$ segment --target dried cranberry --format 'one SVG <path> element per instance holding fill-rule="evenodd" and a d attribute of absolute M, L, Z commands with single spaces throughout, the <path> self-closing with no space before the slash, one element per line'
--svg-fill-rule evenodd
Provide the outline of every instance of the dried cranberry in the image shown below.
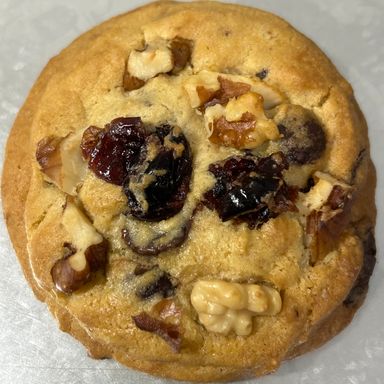
<path fill-rule="evenodd" d="M 264 205 L 261 199 L 268 193 L 276 191 L 279 184 L 279 179 L 269 179 L 261 177 L 258 178 L 252 178 L 243 182 L 241 186 L 237 187 L 234 187 L 222 197 L 220 203 L 217 207 L 218 213 L 220 217 L 223 221 L 227 221 L 233 218 L 252 211 L 259 211 Z"/>
<path fill-rule="evenodd" d="M 271 211 L 268 206 L 264 205 L 260 208 L 260 209 L 254 212 L 248 213 L 240 216 L 234 219 L 235 223 L 247 223 L 249 228 L 252 229 L 258 228 L 268 221 L 271 218 L 273 218 L 277 216 L 277 214 Z"/>
<path fill-rule="evenodd" d="M 129 172 L 136 164 L 138 160 L 141 148 L 144 144 L 146 135 L 142 121 L 139 117 L 128 117 L 116 119 L 106 126 L 102 133 L 95 131 L 98 136 L 98 141 L 92 151 L 84 150 L 85 154 L 89 156 L 89 168 L 94 172 L 96 176 L 108 182 L 118 185 L 122 185 Z M 83 139 L 83 149 L 85 145 Z"/>
<path fill-rule="evenodd" d="M 261 174 L 267 176 L 281 176 L 284 170 L 288 169 L 289 165 L 287 159 L 282 152 L 276 152 L 269 156 L 264 158 L 260 158 L 257 163 L 257 171 Z"/>
<path fill-rule="evenodd" d="M 245 157 L 232 157 L 224 161 L 209 166 L 209 171 L 216 177 L 216 182 L 212 189 L 204 194 L 204 203 L 209 209 L 216 210 L 220 218 L 224 221 L 235 219 L 235 223 L 246 222 L 250 228 L 258 227 L 270 219 L 285 211 L 293 211 L 297 208 L 294 203 L 297 196 L 297 189 L 287 186 L 282 178 L 282 172 L 289 167 L 283 152 L 278 152 L 264 158 L 259 158 L 249 155 Z"/>
<path fill-rule="evenodd" d="M 185 137 L 180 131 L 169 126 L 160 126 L 151 135 L 147 137 L 145 149 L 151 146 L 151 151 L 143 150 L 140 157 L 141 163 L 127 180 L 124 185 L 124 190 L 128 198 L 128 202 L 130 209 L 130 214 L 139 219 L 149 221 L 160 221 L 173 216 L 181 210 L 189 190 L 189 185 L 192 169 L 192 157 L 188 142 Z"/>
<path fill-rule="evenodd" d="M 82 154 L 84 158 L 84 159 L 88 160 L 104 133 L 104 130 L 95 126 L 89 126 L 84 132 L 82 137 L 81 146 Z"/>

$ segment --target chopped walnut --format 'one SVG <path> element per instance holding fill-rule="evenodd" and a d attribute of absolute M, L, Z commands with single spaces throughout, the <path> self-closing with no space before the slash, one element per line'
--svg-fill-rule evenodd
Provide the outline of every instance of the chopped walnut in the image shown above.
<path fill-rule="evenodd" d="M 333 210 L 343 206 L 345 199 L 350 199 L 352 187 L 328 174 L 321 172 L 314 172 L 313 178 L 316 184 L 306 193 L 299 193 L 298 205 L 299 209 L 303 214 L 307 215 L 316 210 L 321 210 L 323 207 L 328 205 L 328 201 Z"/>
<path fill-rule="evenodd" d="M 75 133 L 71 133 L 65 137 L 49 136 L 44 138 L 37 143 L 36 158 L 43 173 L 59 188 L 64 192 L 71 195 L 77 195 L 77 189 L 82 182 L 85 176 L 87 166 L 82 157 L 80 146 L 83 131 L 80 131 Z"/>
<path fill-rule="evenodd" d="M 189 77 L 184 83 L 184 87 L 189 97 L 192 108 L 200 108 L 203 112 L 207 107 L 219 104 L 225 105 L 231 98 L 238 97 L 248 92 L 257 93 L 263 97 L 263 105 L 265 109 L 270 109 L 282 103 L 284 99 L 280 92 L 263 82 L 257 78 L 250 78 L 243 76 L 225 74 L 203 70 L 197 74 Z"/>
<path fill-rule="evenodd" d="M 132 317 L 135 324 L 138 328 L 144 331 L 156 334 L 160 337 L 170 345 L 174 352 L 179 352 L 181 347 L 181 337 L 180 330 L 178 325 L 166 323 L 165 321 L 159 320 L 151 316 L 147 312 L 143 312 L 138 315 Z"/>
<path fill-rule="evenodd" d="M 91 273 L 105 268 L 108 248 L 108 244 L 104 238 L 97 232 L 88 219 L 75 204 L 67 201 L 63 214 L 61 222 L 71 239 L 70 242 L 64 244 L 64 250 L 67 254 L 55 263 L 51 270 L 52 279 L 57 289 L 67 294 L 77 290 L 91 280 Z"/>
<path fill-rule="evenodd" d="M 205 118 L 206 126 L 210 133 L 210 141 L 214 143 L 226 146 L 231 146 L 240 149 L 254 149 L 268 140 L 275 140 L 279 138 L 279 132 L 275 123 L 266 117 L 263 108 L 263 97 L 255 93 L 246 93 L 237 98 L 233 98 L 226 104 L 225 108 L 216 106 L 207 108 L 204 118 Z"/>
<path fill-rule="evenodd" d="M 173 299 L 164 299 L 160 301 L 153 306 L 151 310 L 151 314 L 160 319 L 170 321 L 175 324 L 179 324 L 181 315 L 181 308 L 177 305 Z"/>
<path fill-rule="evenodd" d="M 134 50 L 130 53 L 124 73 L 123 78 L 123 87 L 125 91 L 132 91 L 141 88 L 149 79 L 153 78 L 162 73 L 167 74 L 176 75 L 184 69 L 190 60 L 192 51 L 192 41 L 180 37 L 176 37 L 169 42 L 165 40 L 159 39 L 149 42 L 144 50 Z"/>
<path fill-rule="evenodd" d="M 173 68 L 173 56 L 171 51 L 167 46 L 165 41 L 159 40 L 147 46 L 145 50 L 141 51 L 133 50 L 130 54 L 128 59 L 127 68 L 129 74 L 134 77 L 141 80 L 146 81 L 156 76 L 161 73 L 169 73 Z"/>
<path fill-rule="evenodd" d="M 235 98 L 250 92 L 251 86 L 245 83 L 237 82 L 232 81 L 221 76 L 218 76 L 220 87 L 216 92 L 212 93 L 210 97 L 200 106 L 200 110 L 204 112 L 207 108 L 219 104 L 224 105 L 228 103 L 230 99 Z M 199 88 L 200 94 L 202 93 L 201 87 Z M 210 91 L 204 91 L 208 93 Z"/>
<path fill-rule="evenodd" d="M 255 116 L 248 113 L 246 113 L 241 116 L 240 120 L 236 121 L 228 121 L 222 116 L 217 120 L 210 124 L 210 128 L 212 129 L 212 133 L 209 138 L 211 142 L 222 145 L 227 146 L 231 146 L 237 148 L 243 148 L 251 132 L 254 130 L 256 121 L 255 120 Z"/>
<path fill-rule="evenodd" d="M 306 193 L 299 193 L 298 206 L 300 211 L 306 218 L 306 244 L 309 254 L 311 264 L 314 264 L 335 248 L 337 240 L 345 227 L 347 218 L 345 209 L 352 196 L 352 187 L 336 179 L 328 174 L 320 172 L 316 172 L 313 178 L 315 182 L 314 186 Z"/>

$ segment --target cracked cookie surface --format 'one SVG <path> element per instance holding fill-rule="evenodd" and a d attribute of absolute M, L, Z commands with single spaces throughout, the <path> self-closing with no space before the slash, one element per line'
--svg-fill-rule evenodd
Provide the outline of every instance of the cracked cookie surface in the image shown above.
<path fill-rule="evenodd" d="M 349 321 L 366 290 L 355 288 L 364 257 L 363 243 L 374 224 L 374 183 L 365 123 L 348 85 L 318 48 L 279 18 L 258 10 L 214 3 L 180 4 L 162 1 L 114 19 L 85 34 L 50 63 L 23 110 L 10 138 L 3 182 L 5 212 L 19 211 L 17 225 L 7 220 L 30 283 L 59 319 L 61 326 L 83 342 L 95 355 L 113 357 L 129 366 L 171 377 L 203 381 L 235 378 L 264 374 L 276 369 L 280 361 L 326 340 Z M 152 137 L 142 155 L 134 151 L 126 158 L 144 158 L 135 175 L 146 174 L 147 178 L 134 178 L 123 161 L 123 168 L 131 178 L 126 182 L 144 211 L 148 187 L 160 180 L 173 186 L 164 172 L 187 147 L 166 134 L 153 135 L 158 125 L 165 124 L 180 129 L 190 147 L 192 165 L 188 191 L 180 209 L 165 219 L 149 222 L 133 216 L 122 183 L 110 183 L 93 172 L 81 155 L 76 165 L 85 171 L 67 179 L 72 169 L 65 156 L 74 141 L 80 150 L 79 138 L 88 127 L 103 127 L 121 117 L 140 117 L 145 127 L 143 136 Z M 191 292 L 199 281 L 218 281 L 237 284 L 261 285 L 278 292 L 282 300 L 281 312 L 252 318 L 252 328 L 247 336 L 209 331 L 200 321 L 191 301 Z M 94 228 L 92 244 L 99 244 L 104 237 L 109 243 L 105 273 L 95 273 L 71 294 L 57 292 L 51 271 L 57 261 L 77 254 L 64 254 L 63 244 L 74 243 L 63 212 L 74 203 Z M 229 159 L 238 159 L 230 176 L 211 173 L 209 167 L 227 163 Z M 29 191 L 25 204 L 14 202 L 11 181 L 18 174 L 22 180 L 18 196 Z M 201 205 L 205 195 L 219 185 L 213 197 L 227 209 L 210 209 Z M 15 142 L 22 129 L 30 144 L 25 155 Z M 340 327 L 327 333 L 327 318 L 335 313 Z M 53 136 L 60 139 L 46 144 L 36 162 L 34 157 L 40 142 Z M 279 168 L 275 153 L 282 153 L 288 164 Z M 25 227 L 26 239 L 21 239 L 15 235 L 16 227 Z M 28 109 L 33 118 L 30 125 L 23 118 Z M 239 159 L 246 159 L 248 165 L 240 172 Z M 281 209 L 281 200 L 292 202 L 288 209 Z M 137 68 L 153 65 L 144 73 Z M 137 81 L 127 80 L 127 70 Z M 149 166 L 161 154 L 156 167 Z M 283 185 L 296 190 L 289 194 Z M 129 240 L 121 234 L 129 230 Z M 235 311 L 250 310 L 246 305 Z"/>

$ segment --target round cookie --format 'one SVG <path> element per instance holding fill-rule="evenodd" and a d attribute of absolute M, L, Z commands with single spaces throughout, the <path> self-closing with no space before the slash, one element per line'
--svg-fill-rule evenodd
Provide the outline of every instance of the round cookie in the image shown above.
<path fill-rule="evenodd" d="M 163 376 L 199 381 L 226 380 L 264 374 L 276 369 L 281 361 L 318 346 L 343 328 L 361 303 L 374 263 L 374 246 L 370 234 L 375 221 L 374 174 L 370 160 L 365 121 L 354 100 L 352 90 L 318 48 L 278 17 L 253 9 L 215 3 L 180 4 L 162 1 L 110 20 L 82 36 L 49 63 L 31 93 L 14 126 L 9 139 L 3 178 L 3 202 L 8 227 L 26 276 L 38 298 L 45 301 L 64 329 L 83 342 L 95 357 L 112 357 L 131 367 Z M 243 310 L 250 333 L 237 329 L 235 321 L 228 330 L 210 326 L 203 315 L 210 315 L 221 327 L 223 322 L 194 302 L 191 295 L 200 282 L 230 282 L 242 292 L 258 289 L 268 308 L 225 306 L 226 316 Z M 142 120 L 119 122 L 129 129 L 140 144 L 126 156 L 124 180 L 112 180 L 98 156 L 116 124 L 110 123 L 121 117 L 138 117 Z M 174 192 L 162 202 L 161 210 L 140 199 L 143 188 L 168 175 L 162 167 L 152 180 L 141 180 L 153 158 L 147 158 L 153 147 L 156 154 L 172 153 L 177 169 L 183 177 L 166 185 Z M 91 252 L 87 273 L 64 279 L 62 262 L 77 254 L 83 246 L 71 229 L 84 220 L 86 229 L 80 240 L 92 233 L 94 246 L 106 240 L 109 248 Z M 233 198 L 238 189 L 255 191 L 261 179 L 269 190 L 243 206 L 227 204 L 226 198 Z M 56 164 L 51 155 L 63 146 L 76 160 L 77 173 L 72 175 L 64 157 Z M 80 152 L 80 141 L 85 144 L 83 132 L 89 127 L 98 127 L 96 145 Z M 251 170 L 233 171 L 224 181 L 220 174 L 230 158 L 239 170 L 246 161 Z M 271 313 L 271 294 L 278 294 L 282 304 Z M 225 188 L 219 194 L 213 191 L 215 186 Z M 227 286 L 219 285 L 218 297 Z M 46 141 L 54 134 L 56 141 Z"/>

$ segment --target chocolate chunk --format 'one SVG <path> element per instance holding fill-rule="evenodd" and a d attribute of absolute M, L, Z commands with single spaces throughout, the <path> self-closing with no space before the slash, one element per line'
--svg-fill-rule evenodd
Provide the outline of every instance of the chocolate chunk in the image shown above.
<path fill-rule="evenodd" d="M 148 271 L 149 277 L 149 281 L 145 282 L 144 284 L 140 284 L 136 290 L 136 294 L 139 298 L 144 299 L 150 298 L 155 295 L 159 295 L 164 298 L 174 295 L 175 287 L 174 283 L 172 282 L 169 274 L 160 270 L 161 269 L 156 268 L 155 272 Z"/>
<path fill-rule="evenodd" d="M 311 163 L 320 158 L 325 150 L 326 144 L 326 137 L 320 123 L 312 112 L 300 106 L 294 105 L 283 105 L 277 108 L 277 113 L 274 119 L 278 127 L 280 133 L 283 137 L 280 141 L 280 146 L 281 150 L 285 155 L 290 164 L 306 164 Z"/>
<path fill-rule="evenodd" d="M 179 37 L 177 37 L 171 41 L 170 46 L 174 62 L 174 66 L 171 72 L 172 75 L 176 75 L 183 70 L 190 60 L 192 51 L 192 41 Z"/>

